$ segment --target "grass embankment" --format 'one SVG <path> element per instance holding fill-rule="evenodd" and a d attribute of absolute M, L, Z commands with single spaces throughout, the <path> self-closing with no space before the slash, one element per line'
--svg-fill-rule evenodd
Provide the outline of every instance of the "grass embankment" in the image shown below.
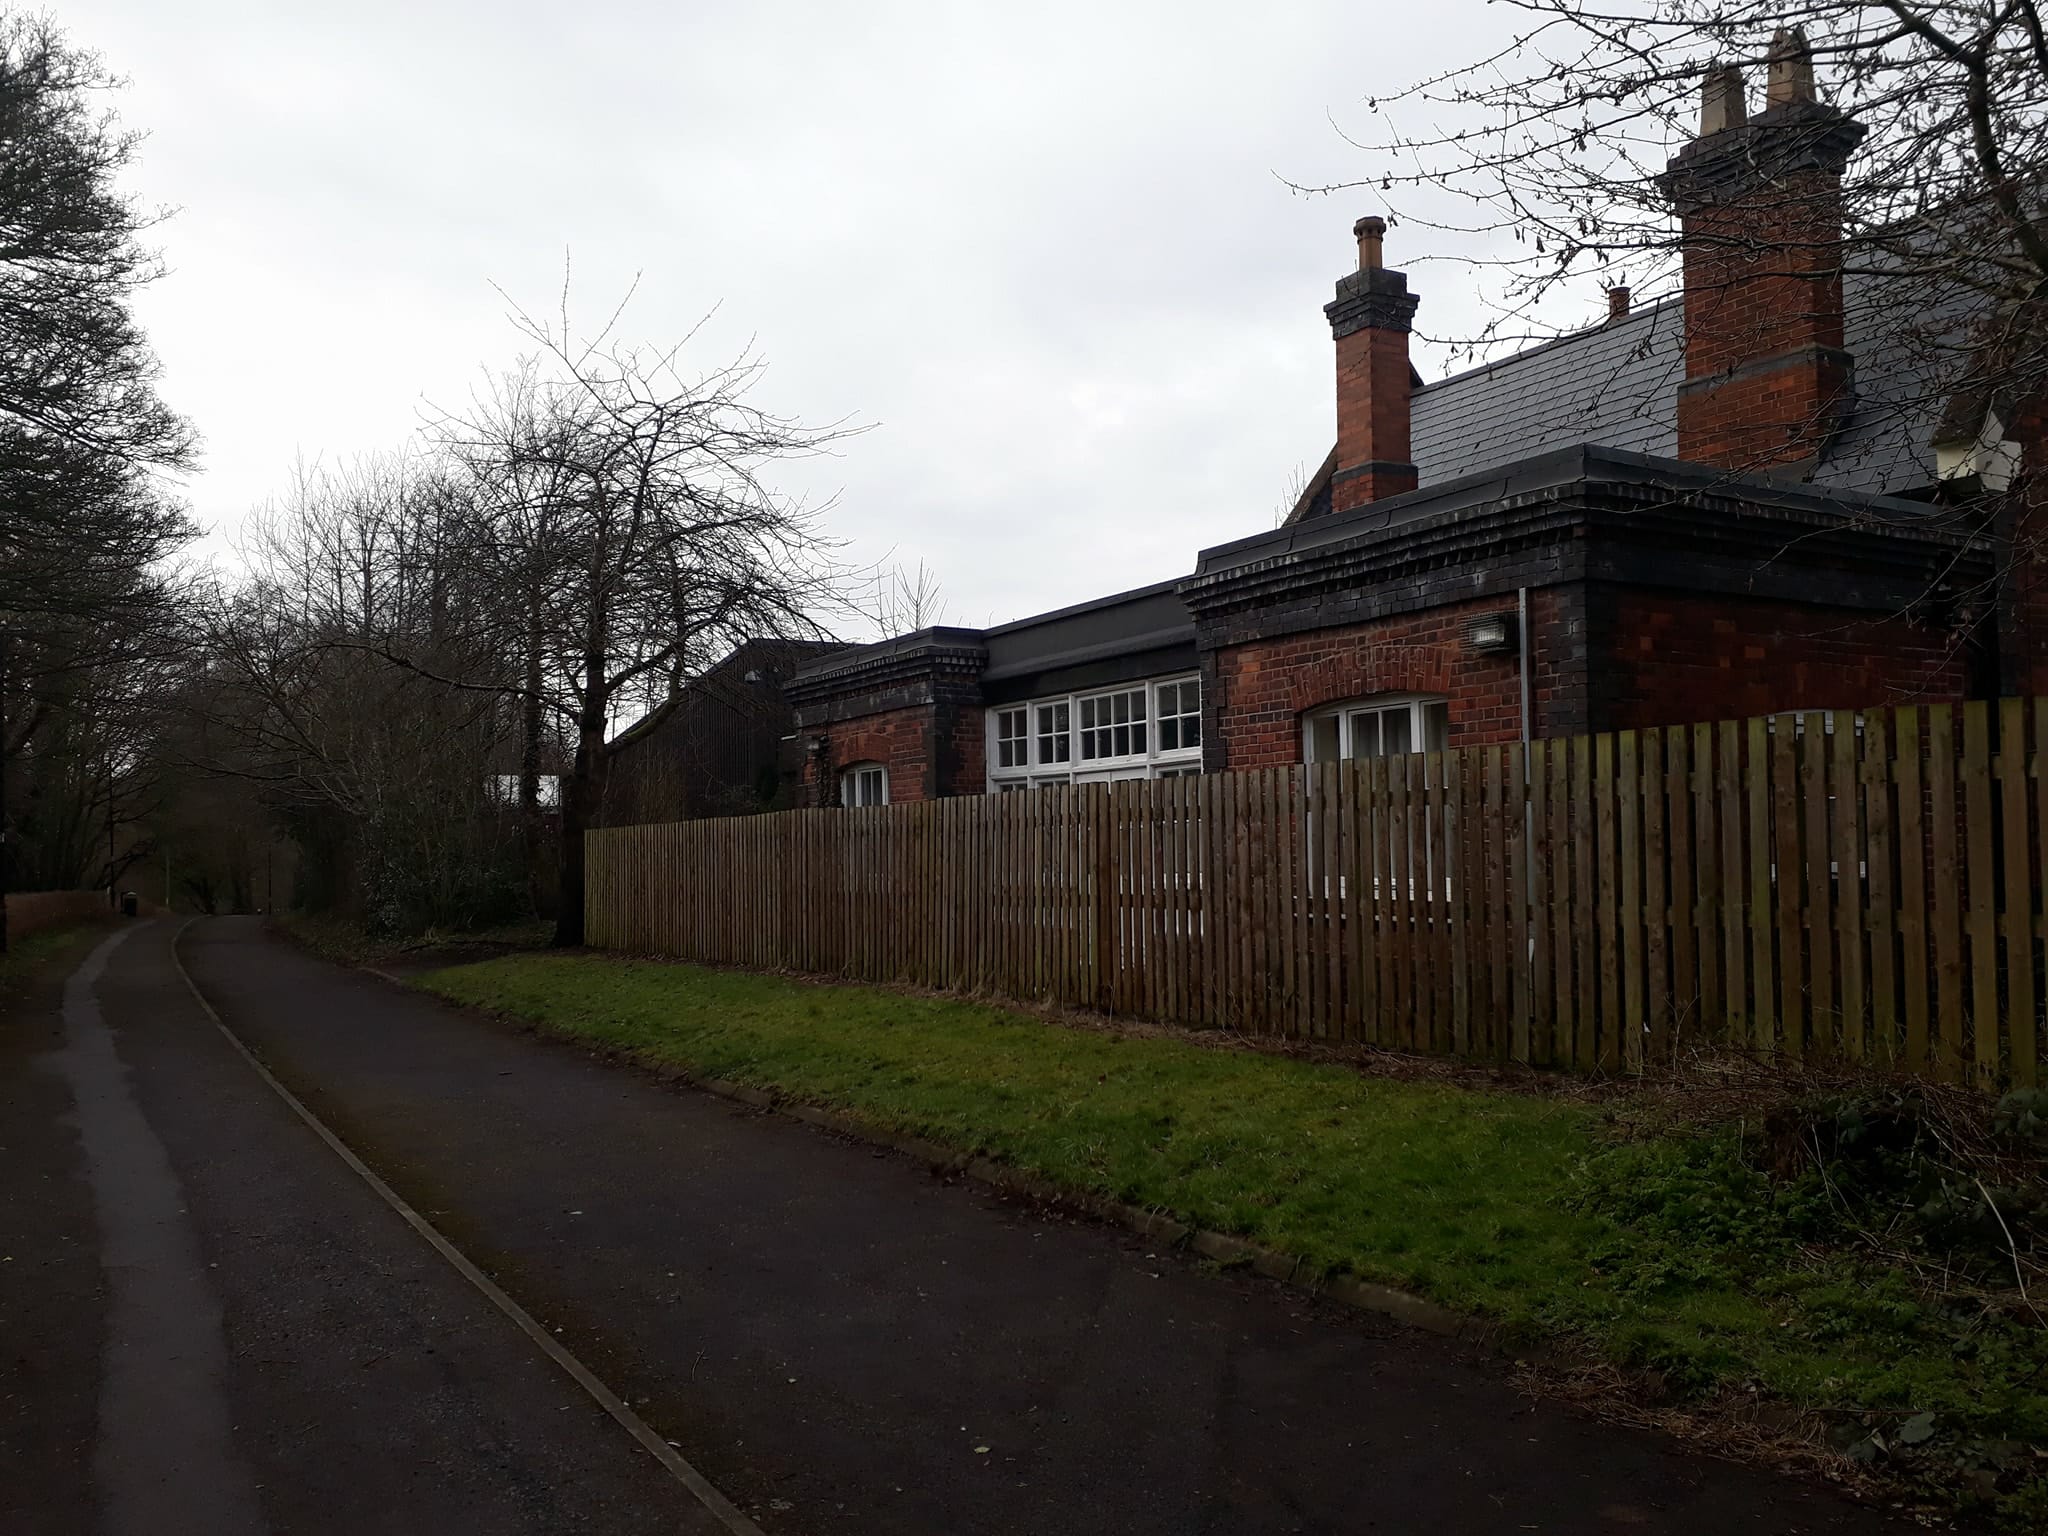
<path fill-rule="evenodd" d="M 1059 1025 L 992 1005 L 572 953 L 509 957 L 424 976 L 428 989 L 650 1063 L 753 1084 L 853 1113 L 877 1126 L 996 1157 L 1069 1188 L 1168 1211 L 1192 1224 L 1244 1236 L 1325 1268 L 1412 1289 L 1520 1332 L 1573 1342 L 1611 1364 L 1658 1373 L 1678 1408 L 1710 1422 L 1761 1398 L 1805 1409 L 1859 1462 L 1960 1504 L 1997 1505 L 2009 1523 L 2048 1512 L 2048 1330 L 1995 1280 L 2000 1255 L 1989 1251 L 1966 1284 L 1953 1259 L 1902 1254 L 1911 1236 L 1892 1218 L 1887 1253 L 1868 1236 L 1890 1191 L 1859 1192 L 1857 1135 L 1830 1128 L 1811 1167 L 1777 1176 L 1760 1166 L 1756 1124 L 1623 1132 L 1598 1105 L 1552 1096 L 1371 1075 L 1346 1065 Z"/>

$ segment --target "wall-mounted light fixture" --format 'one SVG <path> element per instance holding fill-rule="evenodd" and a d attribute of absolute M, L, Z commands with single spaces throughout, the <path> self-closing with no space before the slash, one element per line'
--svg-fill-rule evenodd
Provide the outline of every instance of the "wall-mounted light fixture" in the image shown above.
<path fill-rule="evenodd" d="M 1513 650 L 1518 642 L 1515 616 L 1511 612 L 1476 617 L 1468 622 L 1465 633 L 1465 643 L 1468 650 L 1481 654 L 1497 654 Z"/>

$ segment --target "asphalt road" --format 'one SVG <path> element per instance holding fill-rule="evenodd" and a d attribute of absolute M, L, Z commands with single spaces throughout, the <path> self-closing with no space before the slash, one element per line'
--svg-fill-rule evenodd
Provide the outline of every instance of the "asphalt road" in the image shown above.
<path fill-rule="evenodd" d="M 773 1536 L 838 1533 L 1715 1532 L 1903 1531 L 1821 1488 L 1723 1463 L 1520 1396 L 1491 1362 L 1243 1277 L 1213 1273 L 1112 1231 L 1039 1213 L 792 1121 L 654 1082 L 311 957 L 243 919 L 196 924 L 181 945 L 193 977 L 230 1026 L 361 1155 Z M 169 924 L 138 927 L 70 986 L 69 1006 L 0 1032 L 0 1364 L 0 1529 L 9 1533 L 697 1531 L 716 1529 L 688 1495 L 295 1119 L 193 1004 L 173 970 Z"/>

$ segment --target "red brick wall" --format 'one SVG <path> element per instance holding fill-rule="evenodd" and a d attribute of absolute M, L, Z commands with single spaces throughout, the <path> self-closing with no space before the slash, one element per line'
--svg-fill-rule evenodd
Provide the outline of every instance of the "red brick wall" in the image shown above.
<path fill-rule="evenodd" d="M 1370 326 L 1336 340 L 1337 477 L 1332 484 L 1332 511 L 1337 512 L 1416 488 L 1417 478 L 1411 463 L 1411 379 L 1407 331 Z M 1343 471 L 1370 463 L 1400 466 L 1346 477 Z"/>
<path fill-rule="evenodd" d="M 953 796 L 985 793 L 987 784 L 986 737 L 986 710 L 976 705 L 961 705 L 954 708 L 946 740 L 949 747 L 950 774 L 942 789 L 943 794 Z"/>
<path fill-rule="evenodd" d="M 1475 655 L 1464 646 L 1464 630 L 1471 617 L 1513 610 L 1514 600 L 1495 597 L 1388 619 L 1225 647 L 1216 654 L 1213 675 L 1216 729 L 1225 767 L 1234 771 L 1302 761 L 1301 714 L 1327 704 L 1383 693 L 1428 693 L 1448 697 L 1451 745 L 1466 746 L 1518 739 L 1520 732 L 1520 689 L 1517 654 Z M 1569 706 L 1574 683 L 1558 663 L 1564 604 L 1554 590 L 1531 593 L 1531 629 L 1534 642 L 1533 702 L 1538 734 L 1558 734 L 1555 721 Z"/>
<path fill-rule="evenodd" d="M 1532 695 L 1535 733 L 1543 737 L 1748 716 L 1802 708 L 1863 707 L 1964 697 L 1967 657 L 1958 635 L 1909 622 L 1793 603 L 1615 587 L 1590 599 L 1592 617 L 1561 588 L 1531 593 Z M 1453 747 L 1515 740 L 1520 732 L 1520 694 L 1516 655 L 1473 655 L 1464 644 L 1465 625 L 1472 617 L 1511 610 L 1513 602 L 1492 597 L 1398 618 L 1225 647 L 1215 655 L 1212 687 L 1221 767 L 1236 770 L 1295 763 L 1302 759 L 1301 715 L 1324 705 L 1384 693 L 1426 693 L 1447 697 Z"/>
<path fill-rule="evenodd" d="M 825 756 L 834 784 L 820 786 L 820 761 L 814 754 L 805 761 L 806 804 L 838 804 L 836 776 L 856 762 L 880 762 L 888 768 L 890 803 L 911 803 L 926 800 L 933 752 L 941 747 L 942 796 L 983 793 L 986 786 L 984 709 L 972 704 L 942 705 L 920 704 L 823 726 L 806 733 L 825 736 L 829 744 Z"/>
<path fill-rule="evenodd" d="M 1965 695 L 1967 657 L 1958 636 L 1895 618 L 1879 618 L 1785 602 L 1621 588 L 1596 601 L 1598 623 L 1591 682 L 1595 729 L 1621 729 L 1752 716 L 1793 709 L 1877 707 L 1890 704 L 1959 699 Z"/>
<path fill-rule="evenodd" d="M 924 704 L 884 712 L 819 727 L 810 734 L 822 735 L 829 741 L 825 757 L 833 781 L 829 784 L 819 784 L 821 761 L 815 754 L 806 759 L 806 782 L 812 804 L 838 804 L 837 776 L 854 763 L 879 762 L 888 768 L 889 803 L 909 803 L 925 800 L 926 769 L 932 745 L 934 705 Z"/>
<path fill-rule="evenodd" d="M 1681 389 L 1678 405 L 1679 458 L 1742 470 L 1796 461 L 1815 455 L 1848 399 L 1842 290 L 1837 261 L 1841 234 L 1840 177 L 1810 169 L 1783 179 L 1752 199 L 1696 209 L 1686 215 L 1684 268 L 1687 386 Z"/>

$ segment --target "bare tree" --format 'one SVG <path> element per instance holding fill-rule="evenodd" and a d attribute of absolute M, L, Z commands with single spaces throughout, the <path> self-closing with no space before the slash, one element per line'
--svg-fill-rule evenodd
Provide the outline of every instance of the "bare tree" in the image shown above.
<path fill-rule="evenodd" d="M 159 270 L 140 238 L 152 222 L 114 184 L 132 158 L 137 136 L 119 128 L 104 101 L 119 84 L 94 55 L 75 47 L 45 18 L 0 11 L 0 893 L 18 853 L 41 877 L 80 867 L 75 832 L 103 785 L 120 782 L 117 770 L 84 773 L 79 753 L 110 765 L 134 746 L 100 738 L 129 719 L 124 708 L 100 707 L 120 698 L 140 655 L 149 652 L 171 602 L 160 566 L 193 532 L 151 474 L 192 463 L 191 430 L 156 394 L 157 364 L 127 306 L 136 290 Z M 28 786 L 37 794 L 31 819 L 12 814 L 6 791 Z M 104 820 L 114 826 L 116 792 L 108 789 Z M 0 950 L 6 941 L 4 901 L 0 901 Z"/>
<path fill-rule="evenodd" d="M 1813 126 L 1846 119 L 1861 127 L 1839 207 L 1849 269 L 1889 278 L 1903 267 L 1955 281 L 2009 313 L 2048 284 L 2048 233 L 2042 229 L 2043 155 L 2048 148 L 2048 38 L 2033 0 L 1501 0 L 1501 11 L 1523 19 L 1511 37 L 1485 57 L 1366 103 L 1382 127 L 1357 139 L 1369 162 L 1354 186 L 1373 189 L 1407 225 L 1435 231 L 1445 256 L 1477 268 L 1495 315 L 1480 333 L 1454 340 L 1474 349 L 1546 329 L 1544 302 L 1570 284 L 1628 282 L 1641 298 L 1676 282 L 1682 247 L 1666 171 L 1707 114 L 1737 127 L 1749 116 L 1741 80 L 1766 81 L 1765 111 L 1790 103 L 1817 76 L 1825 106 Z M 1780 197 L 1804 197 L 1790 161 L 1776 168 Z M 1766 235 L 1729 231 L 1755 257 Z"/>
<path fill-rule="evenodd" d="M 506 609 L 517 617 L 517 673 L 438 670 L 400 645 L 381 648 L 388 659 L 453 687 L 518 700 L 529 726 L 542 715 L 560 730 L 569 754 L 559 799 L 558 944 L 577 944 L 583 935 L 584 833 L 599 814 L 611 754 L 659 728 L 679 704 L 686 686 L 739 641 L 756 636 L 817 634 L 816 612 L 840 600 L 846 583 L 814 508 L 781 494 L 765 477 L 781 461 L 822 451 L 845 434 L 845 427 L 812 428 L 762 409 L 748 399 L 764 365 L 752 352 L 702 373 L 685 372 L 679 346 L 659 351 L 617 343 L 608 329 L 587 343 L 576 338 L 565 313 L 556 323 L 515 312 L 518 333 L 535 349 L 530 362 L 461 411 L 437 418 L 430 436 L 475 489 L 485 564 L 505 581 Z M 615 737 L 609 734 L 622 718 L 635 722 Z"/>
<path fill-rule="evenodd" d="M 156 361 L 127 307 L 136 290 L 158 275 L 159 266 L 140 238 L 155 220 L 118 189 L 114 180 L 132 161 L 140 135 L 121 129 L 103 102 L 122 84 L 93 53 L 77 48 L 45 17 L 0 11 L 0 271 L 0 422 L 131 463 L 165 466 L 189 464 L 194 449 L 190 429 L 155 393 Z"/>
<path fill-rule="evenodd" d="M 949 609 L 939 577 L 921 559 L 913 570 L 895 564 L 872 572 L 872 585 L 858 606 L 862 616 L 871 623 L 880 639 L 948 623 Z"/>
<path fill-rule="evenodd" d="M 307 854 L 304 871 L 323 903 L 358 909 L 375 927 L 391 930 L 502 919 L 517 901 L 518 862 L 490 786 L 504 769 L 511 736 L 498 698 L 485 691 L 450 689 L 428 673 L 501 677 L 497 594 L 473 560 L 475 518 L 460 490 L 440 468 L 417 457 L 400 455 L 301 470 L 289 496 L 256 517 L 243 551 L 251 579 L 201 604 L 202 640 L 180 702 L 198 730 L 164 746 L 178 762 L 251 783 Z M 377 653 L 399 647 L 417 661 L 412 670 L 394 668 Z"/>

